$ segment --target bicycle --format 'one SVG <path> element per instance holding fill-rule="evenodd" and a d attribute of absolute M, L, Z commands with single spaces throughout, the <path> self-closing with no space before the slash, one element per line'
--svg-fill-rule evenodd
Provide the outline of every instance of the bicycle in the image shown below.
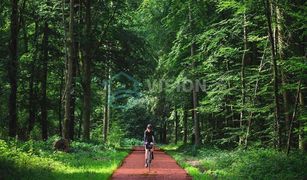
<path fill-rule="evenodd" d="M 149 152 L 147 152 L 147 156 L 146 161 L 147 159 L 146 163 L 149 170 L 150 173 L 151 162 L 152 160 L 153 152 L 151 150 L 153 147 L 153 143 L 148 144 L 147 142 L 146 146 L 146 150 Z"/>

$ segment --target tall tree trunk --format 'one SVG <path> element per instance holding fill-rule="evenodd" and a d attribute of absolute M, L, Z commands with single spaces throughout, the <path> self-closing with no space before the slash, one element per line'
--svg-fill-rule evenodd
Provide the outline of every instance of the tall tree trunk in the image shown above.
<path fill-rule="evenodd" d="M 159 128 L 159 139 L 162 144 L 163 142 L 163 123 L 161 120 Z"/>
<path fill-rule="evenodd" d="M 31 64 L 30 65 L 30 71 L 31 71 L 29 83 L 29 109 L 28 128 L 28 136 L 29 138 L 32 130 L 33 130 L 36 119 L 36 113 L 35 111 L 36 107 L 36 103 L 35 101 L 37 92 L 35 92 L 35 78 L 37 75 L 36 68 L 36 64 L 38 44 L 38 35 L 39 33 L 38 22 L 35 22 L 35 30 L 34 39 L 36 51 L 35 49 L 33 57 Z"/>
<path fill-rule="evenodd" d="M 255 102 L 257 98 L 257 94 L 259 86 L 259 77 L 263 67 L 264 62 L 263 62 L 265 58 L 265 52 L 264 52 L 259 65 L 258 71 L 258 75 L 257 79 L 255 83 L 254 94 L 254 96 L 252 100 L 252 104 L 254 107 L 255 103 Z M 248 139 L 250 134 L 252 121 L 253 115 L 253 111 L 251 111 L 249 115 L 247 129 L 246 128 L 245 143 L 245 148 L 247 148 L 248 144 Z"/>
<path fill-rule="evenodd" d="M 187 144 L 188 132 L 188 126 L 187 128 L 188 124 L 187 126 L 188 118 L 188 112 L 187 108 L 188 107 L 184 108 L 184 115 L 183 120 L 184 132 L 184 136 L 183 140 L 184 144 Z"/>
<path fill-rule="evenodd" d="M 59 89 L 59 94 L 60 92 L 59 99 L 58 110 L 59 126 L 59 134 L 61 137 L 62 133 L 62 127 L 63 129 L 62 120 L 62 100 L 63 96 L 62 98 L 63 94 L 62 96 L 63 84 L 63 80 L 64 82 L 63 75 L 64 75 L 63 70 L 60 76 L 60 81 L 61 81 Z"/>
<path fill-rule="evenodd" d="M 11 137 L 15 137 L 17 133 L 17 86 L 18 88 L 17 81 L 18 59 L 17 49 L 18 47 L 18 35 L 19 31 L 18 12 L 18 0 L 11 0 L 11 6 L 12 10 L 11 15 L 11 23 L 10 32 L 11 30 L 10 39 L 9 49 L 10 51 L 10 60 L 8 64 L 8 74 L 10 87 L 9 104 L 9 136 Z"/>
<path fill-rule="evenodd" d="M 231 114 L 230 116 L 231 120 L 231 125 L 233 126 L 235 125 L 234 118 L 234 109 L 232 104 L 231 103 L 231 96 L 227 96 L 226 99 L 226 104 L 230 104 L 227 106 L 229 106 L 229 110 Z M 226 70 L 229 71 L 230 71 L 230 65 L 229 60 L 227 60 L 226 65 Z M 229 90 L 232 86 L 232 84 L 228 79 L 227 84 L 227 88 L 229 88 Z M 229 122 L 228 123 L 229 125 Z"/>
<path fill-rule="evenodd" d="M 164 117 L 163 120 L 164 120 L 163 127 L 163 143 L 166 144 L 167 142 L 167 124 L 166 117 Z"/>
<path fill-rule="evenodd" d="M 73 90 L 73 63 L 75 58 L 76 60 L 75 41 L 74 33 L 75 35 L 74 28 L 74 0 L 70 0 L 70 8 L 69 27 L 69 57 L 67 60 L 67 65 L 65 84 L 65 101 L 64 112 L 65 110 L 64 117 L 63 136 L 65 139 L 69 139 L 69 127 L 72 115 L 70 115 L 74 112 L 71 112 L 71 101 Z"/>
<path fill-rule="evenodd" d="M 304 152 L 306 151 L 307 143 L 307 141 L 305 139 L 304 134 L 305 136 L 304 131 L 304 127 L 306 127 L 305 123 L 303 121 L 299 121 L 299 149 L 303 151 Z M 301 91 L 299 95 L 300 95 L 299 97 L 301 109 L 303 110 L 305 107 L 304 101 L 304 97 L 302 91 Z"/>
<path fill-rule="evenodd" d="M 29 109 L 28 126 L 28 136 L 29 136 L 34 127 L 35 119 L 36 121 L 35 110 L 35 104 L 34 87 L 34 77 L 35 67 L 35 63 L 34 59 L 30 66 L 31 72 L 29 83 Z"/>
<path fill-rule="evenodd" d="M 90 136 L 90 124 L 91 104 L 91 54 L 90 56 L 91 47 L 91 0 L 86 0 L 85 3 L 86 12 L 85 17 L 85 31 L 86 35 L 84 53 L 83 72 L 84 70 L 84 82 L 83 86 L 84 94 L 83 104 L 84 109 L 83 118 L 83 126 L 84 132 L 83 137 L 85 140 L 89 140 Z"/>
<path fill-rule="evenodd" d="M 79 122 L 78 129 L 78 139 L 82 138 L 81 137 L 82 131 L 82 127 L 83 123 L 82 118 Z M 82 108 L 80 113 L 82 114 L 79 116 L 83 117 L 83 110 Z"/>
<path fill-rule="evenodd" d="M 284 61 L 285 60 L 284 47 L 285 49 L 284 38 L 283 22 L 284 24 L 283 14 L 281 9 L 278 4 L 275 6 L 276 10 L 275 9 L 276 17 L 276 31 L 275 35 L 276 47 L 279 58 L 280 59 Z M 286 129 L 285 133 L 287 133 L 287 131 L 289 128 L 289 122 L 290 120 L 288 102 L 288 94 L 287 90 L 283 90 L 282 97 L 283 95 L 283 105 L 285 120 L 285 129 Z M 283 70 L 281 68 L 281 80 L 282 86 L 286 86 L 287 82 L 286 83 L 287 76 Z"/>
<path fill-rule="evenodd" d="M 243 121 L 244 117 L 245 101 L 246 95 L 245 88 L 245 67 L 247 55 L 246 54 L 248 50 L 248 44 L 247 27 L 246 12 L 244 12 L 243 19 L 243 32 L 244 46 L 242 59 L 241 66 L 241 103 L 242 103 L 240 115 L 240 127 L 243 133 L 244 129 L 244 126 Z M 243 134 L 241 134 L 239 140 L 239 144 L 240 146 L 243 142 L 244 138 Z"/>
<path fill-rule="evenodd" d="M 196 83 L 194 82 L 193 81 L 192 99 L 192 113 L 194 121 L 194 127 L 195 141 L 195 145 L 200 145 L 200 134 L 199 121 L 197 113 L 198 101 L 198 99 L 196 89 Z M 192 12 L 191 8 L 191 4 L 190 3 L 189 10 L 189 14 L 190 30 L 192 34 L 193 27 Z M 194 55 L 195 47 L 195 43 L 192 43 L 190 49 L 190 56 L 193 57 Z M 195 69 L 195 63 L 193 60 L 192 65 L 192 69 Z M 194 77 L 194 74 L 193 75 Z"/>
<path fill-rule="evenodd" d="M 178 138 L 178 114 L 176 106 L 175 109 L 175 142 L 173 143 L 177 144 Z"/>
<path fill-rule="evenodd" d="M 278 96 L 279 89 L 278 80 L 278 73 L 276 56 L 275 51 L 275 46 L 273 33 L 272 26 L 272 20 L 271 9 L 269 0 L 264 0 L 264 1 L 266 8 L 265 7 L 267 21 L 268 25 L 268 30 L 269 38 L 271 45 L 271 49 L 272 63 L 273 67 L 272 68 L 274 88 L 274 101 L 275 111 L 274 109 L 275 121 L 274 126 L 275 130 L 274 141 L 275 147 L 280 148 L 281 144 L 281 140 L 280 123 L 280 110 Z"/>
<path fill-rule="evenodd" d="M 43 68 L 42 72 L 41 89 L 42 100 L 41 101 L 41 124 L 42 138 L 43 140 L 47 140 L 48 136 L 48 132 L 47 113 L 47 106 L 48 108 L 47 101 L 47 83 L 48 65 L 48 42 L 49 30 L 48 23 L 49 22 L 45 21 L 44 26 L 43 45 L 42 43 L 43 51 Z"/>
<path fill-rule="evenodd" d="M 71 110 L 71 116 L 69 124 L 69 139 L 74 139 L 74 133 L 76 117 L 75 114 L 76 101 L 75 82 L 77 67 L 77 54 L 76 57 L 74 60 L 72 69 L 73 73 L 72 87 L 73 90 L 71 94 L 71 102 L 70 106 Z M 78 52 L 77 44 L 76 42 L 74 47 L 76 52 Z"/>
<path fill-rule="evenodd" d="M 109 93 L 110 87 L 110 83 L 109 79 L 110 75 L 109 67 L 107 67 L 106 70 L 107 74 L 106 75 L 107 79 L 107 83 L 105 87 L 106 88 L 105 95 L 105 100 L 104 113 L 103 128 L 104 142 L 108 141 L 107 140 L 108 135 L 109 119 L 109 100 L 110 96 L 109 98 L 110 91 Z"/>
<path fill-rule="evenodd" d="M 299 81 L 297 91 L 295 102 L 295 106 L 293 112 L 293 113 L 289 126 L 288 134 L 287 147 L 287 156 L 289 153 L 291 144 L 292 132 L 293 127 L 293 123 L 295 120 L 297 113 L 297 111 L 299 103 L 299 97 L 301 90 L 301 81 Z"/>

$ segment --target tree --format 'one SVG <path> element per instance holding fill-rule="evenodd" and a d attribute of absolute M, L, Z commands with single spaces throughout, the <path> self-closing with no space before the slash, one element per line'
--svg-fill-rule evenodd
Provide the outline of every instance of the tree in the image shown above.
<path fill-rule="evenodd" d="M 11 31 L 9 48 L 10 50 L 10 60 L 8 64 L 8 74 L 10 85 L 9 107 L 9 136 L 14 137 L 17 135 L 17 101 L 16 103 L 17 97 L 17 86 L 18 88 L 17 82 L 18 60 L 18 35 L 19 31 L 18 12 L 18 0 L 11 0 L 11 10 L 12 8 L 11 17 L 11 28 L 10 26 Z"/>
<path fill-rule="evenodd" d="M 278 148 L 280 148 L 281 144 L 281 140 L 280 123 L 280 115 L 279 98 L 278 91 L 279 93 L 278 77 L 278 73 L 276 56 L 275 51 L 275 46 L 273 34 L 272 25 L 271 5 L 269 1 L 270 0 L 266 0 L 265 3 L 266 19 L 267 17 L 268 30 L 269 38 L 271 45 L 271 49 L 272 69 L 273 78 L 274 88 L 274 101 L 275 113 L 274 111 L 275 117 L 275 146 Z"/>
<path fill-rule="evenodd" d="M 75 32 L 74 28 L 75 24 L 74 18 L 75 18 L 74 6 L 75 2 L 74 0 L 70 0 L 69 12 L 69 58 L 67 59 L 65 79 L 65 102 L 64 111 L 65 111 L 64 115 L 63 136 L 65 139 L 69 139 L 69 133 L 70 126 L 69 126 L 72 120 L 71 117 L 74 112 L 71 112 L 71 108 L 72 102 L 71 104 L 72 98 L 72 94 L 74 90 L 73 87 L 73 62 L 74 64 L 76 58 L 75 39 Z"/>
<path fill-rule="evenodd" d="M 87 141 L 90 137 L 90 125 L 91 105 L 91 53 L 90 55 L 91 49 L 91 45 L 92 41 L 91 34 L 91 0 L 86 0 L 85 3 L 85 33 L 86 35 L 84 51 L 84 60 L 83 64 L 84 78 L 83 88 L 84 94 L 83 105 L 84 109 L 83 116 L 83 126 L 84 132 L 83 136 Z"/>
<path fill-rule="evenodd" d="M 47 101 L 47 83 L 48 65 L 48 49 L 49 49 L 48 45 L 48 41 L 49 29 L 47 19 L 44 23 L 44 27 L 43 43 L 42 42 L 43 50 L 43 67 L 42 71 L 41 90 L 42 97 L 41 104 L 41 120 L 42 134 L 42 138 L 43 140 L 47 140 L 48 138 L 48 127 L 47 116 L 48 116 L 47 112 L 48 108 Z"/>
<path fill-rule="evenodd" d="M 194 82 L 193 81 L 192 99 L 192 115 L 194 122 L 194 129 L 195 141 L 195 145 L 200 145 L 201 142 L 200 137 L 200 131 L 198 113 L 198 99 L 196 89 L 196 78 L 193 78 Z M 190 5 L 189 3 L 189 20 L 191 33 L 193 37 L 193 25 L 192 8 L 191 10 L 192 2 L 193 2 L 192 0 Z M 193 58 L 195 51 L 195 44 L 192 36 L 192 40 L 192 41 L 190 49 L 190 56 Z M 196 67 L 195 66 L 195 60 L 193 60 L 192 65 L 192 71 L 195 71 Z"/>

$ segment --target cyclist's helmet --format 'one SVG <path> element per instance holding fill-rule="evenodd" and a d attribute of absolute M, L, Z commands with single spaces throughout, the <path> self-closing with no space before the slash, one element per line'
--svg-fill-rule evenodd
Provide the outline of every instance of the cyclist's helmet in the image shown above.
<path fill-rule="evenodd" d="M 148 129 L 152 130 L 152 128 L 153 128 L 151 124 L 148 124 L 147 127 Z"/>

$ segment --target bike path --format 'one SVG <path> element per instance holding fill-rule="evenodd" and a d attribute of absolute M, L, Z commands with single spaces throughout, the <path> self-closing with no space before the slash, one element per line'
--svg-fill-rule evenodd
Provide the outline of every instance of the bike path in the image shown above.
<path fill-rule="evenodd" d="M 136 147 L 124 160 L 121 166 L 112 175 L 111 179 L 116 180 L 141 180 L 139 179 L 155 180 L 159 179 L 164 180 L 172 180 L 170 179 L 179 180 L 189 180 L 193 179 L 187 174 L 187 172 L 178 165 L 175 160 L 164 152 L 158 149 L 155 149 L 154 154 L 154 159 L 152 162 L 150 172 L 147 167 L 146 169 L 144 165 L 145 164 L 144 159 L 144 147 Z"/>

